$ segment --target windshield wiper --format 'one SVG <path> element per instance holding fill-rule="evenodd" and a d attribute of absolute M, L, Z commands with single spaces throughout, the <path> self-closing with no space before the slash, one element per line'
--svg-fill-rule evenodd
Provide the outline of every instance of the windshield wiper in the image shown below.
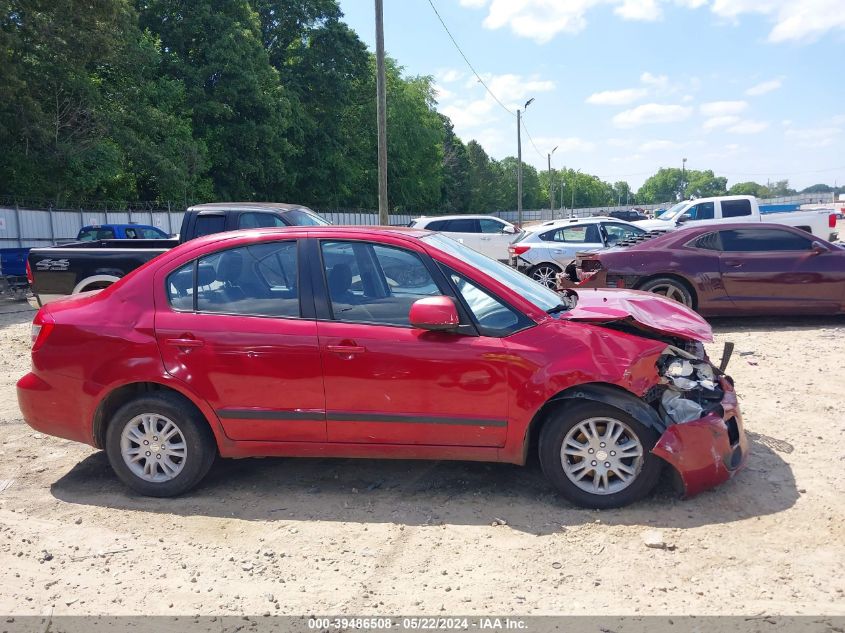
<path fill-rule="evenodd" d="M 564 303 L 561 303 L 547 310 L 546 309 L 546 313 L 551 315 L 570 310 L 573 307 Z"/>

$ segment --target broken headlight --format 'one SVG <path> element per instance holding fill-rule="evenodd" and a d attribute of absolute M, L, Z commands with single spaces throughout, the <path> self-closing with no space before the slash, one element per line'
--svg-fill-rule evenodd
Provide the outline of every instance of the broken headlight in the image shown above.
<path fill-rule="evenodd" d="M 666 423 L 682 423 L 698 419 L 719 407 L 722 399 L 723 393 L 718 380 L 717 371 L 710 362 L 697 358 L 693 355 L 674 347 L 669 347 L 658 361 L 658 370 L 662 383 L 666 387 L 660 399 L 659 410 Z"/>

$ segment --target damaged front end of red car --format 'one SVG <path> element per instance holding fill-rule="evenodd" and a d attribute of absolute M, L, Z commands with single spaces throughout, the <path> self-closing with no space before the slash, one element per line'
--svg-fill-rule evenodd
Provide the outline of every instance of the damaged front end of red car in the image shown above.
<path fill-rule="evenodd" d="M 673 467 L 685 498 L 720 484 L 734 476 L 745 464 L 748 454 L 748 445 L 732 379 L 724 372 L 733 348 L 731 343 L 726 344 L 721 363 L 717 366 L 710 361 L 702 343 L 712 341 L 712 330 L 707 322 L 692 310 L 672 300 L 648 293 L 610 289 L 577 289 L 563 292 L 577 297 L 577 305 L 561 318 L 590 323 L 667 343 L 666 347 L 638 364 L 646 390 L 640 395 L 651 411 L 652 427 L 663 432 L 651 452 Z"/>
<path fill-rule="evenodd" d="M 683 497 L 690 497 L 727 481 L 743 468 L 748 456 L 748 444 L 732 379 L 710 362 L 702 352 L 695 354 L 670 346 L 657 360 L 659 382 L 650 392 L 649 401 L 667 427 L 651 451 L 674 468 Z"/>

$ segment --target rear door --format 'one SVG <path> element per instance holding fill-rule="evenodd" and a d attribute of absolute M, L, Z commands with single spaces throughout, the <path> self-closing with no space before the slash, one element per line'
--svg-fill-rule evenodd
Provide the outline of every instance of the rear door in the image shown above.
<path fill-rule="evenodd" d="M 318 442 L 326 440 L 325 403 L 322 372 L 309 278 L 299 273 L 299 244 L 294 238 L 220 250 L 185 263 L 173 271 L 161 271 L 155 282 L 167 290 L 162 306 L 157 299 L 156 335 L 166 371 L 183 382 L 214 408 L 228 437 L 232 440 Z"/>
<path fill-rule="evenodd" d="M 722 249 L 720 257 L 720 269 L 725 291 L 739 310 L 769 314 L 782 313 L 835 313 L 840 309 L 845 291 L 845 268 L 840 257 L 834 252 L 819 254 L 812 250 L 812 238 L 799 230 L 773 226 L 756 227 L 719 231 Z"/>
<path fill-rule="evenodd" d="M 407 249 L 404 244 L 370 242 L 363 240 L 324 240 L 314 243 L 315 285 L 323 286 L 316 302 L 319 338 L 326 386 L 327 431 L 329 442 L 350 443 L 494 447 L 503 446 L 507 433 L 507 357 L 500 337 L 479 335 L 463 309 L 464 332 L 431 332 L 411 327 L 408 318 L 410 307 L 419 298 L 453 293 L 449 283 L 427 254 Z M 500 319 L 502 325 L 517 318 L 505 312 L 495 315 L 488 305 L 485 319 Z"/>
<path fill-rule="evenodd" d="M 566 225 L 545 233 L 540 238 L 549 244 L 550 258 L 564 268 L 575 259 L 576 253 L 598 250 L 604 248 L 604 243 L 598 223 L 580 224 Z"/>

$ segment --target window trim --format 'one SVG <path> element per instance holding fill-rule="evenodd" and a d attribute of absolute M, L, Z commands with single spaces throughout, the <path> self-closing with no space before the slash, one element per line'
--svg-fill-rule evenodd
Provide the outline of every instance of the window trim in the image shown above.
<path fill-rule="evenodd" d="M 262 241 L 248 244 L 241 244 L 205 253 L 168 271 L 164 277 L 165 295 L 169 309 L 173 312 L 180 313 L 202 315 L 278 319 L 315 320 L 313 306 L 313 291 L 310 280 L 304 273 L 303 260 L 303 240 L 298 238 L 288 238 Z M 233 250 L 268 244 L 277 244 L 296 242 L 298 300 L 299 300 L 299 316 L 279 315 L 254 314 L 231 312 L 211 312 L 198 309 L 198 268 L 200 259 L 211 257 Z M 169 289 L 170 278 L 174 273 L 189 264 L 192 264 L 192 280 L 193 292 L 191 309 L 182 309 L 174 307 Z"/>
<path fill-rule="evenodd" d="M 812 251 L 812 244 L 814 240 L 797 234 L 773 224 L 770 226 L 763 226 L 750 228 L 734 229 L 719 229 L 719 235 L 720 243 L 722 247 L 721 253 L 741 253 L 753 255 L 759 255 L 763 254 L 767 255 L 787 253 L 807 253 Z M 726 249 L 721 233 L 732 231 L 744 231 L 742 230 L 760 231 L 779 231 L 799 239 L 804 239 L 809 245 L 807 249 L 791 250 L 776 249 L 751 251 L 749 250 L 730 250 Z"/>

